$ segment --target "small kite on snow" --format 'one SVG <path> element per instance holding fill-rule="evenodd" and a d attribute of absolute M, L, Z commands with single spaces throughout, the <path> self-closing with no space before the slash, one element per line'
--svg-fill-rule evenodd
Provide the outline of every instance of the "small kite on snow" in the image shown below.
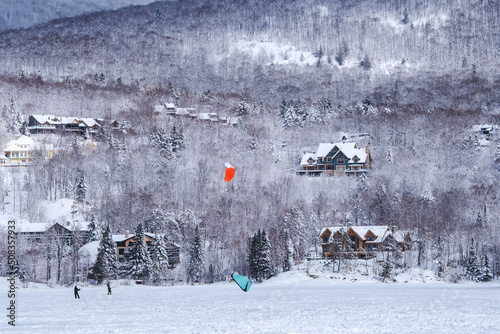
<path fill-rule="evenodd" d="M 231 276 L 231 277 L 238 285 L 243 291 L 247 292 L 250 288 L 252 284 L 252 281 L 248 278 L 246 276 L 238 275 L 233 273 Z"/>
<path fill-rule="evenodd" d="M 226 162 L 225 165 L 226 169 L 225 174 L 225 178 L 223 179 L 227 182 L 231 181 L 235 174 L 235 167 L 230 164 L 231 163 Z"/>

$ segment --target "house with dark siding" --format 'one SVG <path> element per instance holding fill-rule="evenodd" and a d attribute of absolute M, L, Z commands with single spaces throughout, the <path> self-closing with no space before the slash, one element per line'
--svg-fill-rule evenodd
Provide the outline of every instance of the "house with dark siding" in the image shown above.
<path fill-rule="evenodd" d="M 322 174 L 329 175 L 344 175 L 365 173 L 371 168 L 372 157 L 368 146 L 362 148 L 358 148 L 357 143 L 349 141 L 334 143 L 320 143 L 316 152 L 304 152 L 301 162 L 300 168 L 296 174 L 318 175 Z"/>

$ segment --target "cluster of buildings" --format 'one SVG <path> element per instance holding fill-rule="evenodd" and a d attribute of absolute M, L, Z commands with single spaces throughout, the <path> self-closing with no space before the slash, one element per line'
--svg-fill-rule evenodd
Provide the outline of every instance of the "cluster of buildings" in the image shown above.
<path fill-rule="evenodd" d="M 90 241 L 91 237 L 89 229 L 89 222 L 67 222 L 65 223 L 32 223 L 22 224 L 16 234 L 18 238 L 22 238 L 36 242 L 41 242 L 44 240 L 57 239 L 67 244 L 71 244 L 75 238 L 78 238 L 83 245 L 82 250 L 85 250 L 95 259 L 100 241 Z M 128 256 L 137 240 L 136 235 L 127 233 L 122 235 L 112 235 L 119 261 L 123 263 Z M 166 243 L 166 249 L 169 260 L 169 267 L 173 268 L 180 262 L 179 251 L 179 247 L 172 243 Z M 149 233 L 145 233 L 147 248 L 151 251 L 152 244 L 156 235 Z"/>
<path fill-rule="evenodd" d="M 232 126 L 238 126 L 238 117 L 221 116 L 214 112 L 209 113 L 205 112 L 200 113 L 194 108 L 181 108 L 177 107 L 172 103 L 165 103 L 163 104 L 154 105 L 153 112 L 156 115 L 165 115 L 173 117 L 181 117 L 188 118 L 202 122 L 212 124 L 217 123 Z"/>

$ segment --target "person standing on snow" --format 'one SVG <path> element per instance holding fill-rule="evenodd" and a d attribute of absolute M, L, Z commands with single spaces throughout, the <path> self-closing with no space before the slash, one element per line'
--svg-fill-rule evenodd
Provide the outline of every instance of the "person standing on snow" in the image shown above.
<path fill-rule="evenodd" d="M 75 284 L 74 291 L 75 299 L 80 299 L 80 297 L 78 293 L 79 290 L 80 292 L 80 290 Z"/>
<path fill-rule="evenodd" d="M 113 294 L 111 292 L 111 287 L 109 281 L 107 284 L 108 291 L 108 295 L 109 295 Z"/>

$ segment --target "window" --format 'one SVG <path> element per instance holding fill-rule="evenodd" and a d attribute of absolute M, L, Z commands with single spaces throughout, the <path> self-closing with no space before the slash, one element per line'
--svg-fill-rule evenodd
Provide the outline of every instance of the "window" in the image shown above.
<path fill-rule="evenodd" d="M 125 249 L 123 248 L 119 248 L 118 251 L 119 256 L 120 255 L 124 255 L 125 253 Z"/>
<path fill-rule="evenodd" d="M 345 159 L 343 158 L 338 158 L 337 160 L 337 164 L 345 164 Z"/>
<path fill-rule="evenodd" d="M 367 236 L 367 241 L 373 241 L 374 239 L 374 237 L 373 236 L 369 236 L 368 238 Z"/>
<path fill-rule="evenodd" d="M 331 162 L 330 163 L 332 162 L 332 158 L 331 157 L 327 157 L 327 162 Z"/>
<path fill-rule="evenodd" d="M 329 237 L 323 237 L 323 243 L 328 243 Z"/>

